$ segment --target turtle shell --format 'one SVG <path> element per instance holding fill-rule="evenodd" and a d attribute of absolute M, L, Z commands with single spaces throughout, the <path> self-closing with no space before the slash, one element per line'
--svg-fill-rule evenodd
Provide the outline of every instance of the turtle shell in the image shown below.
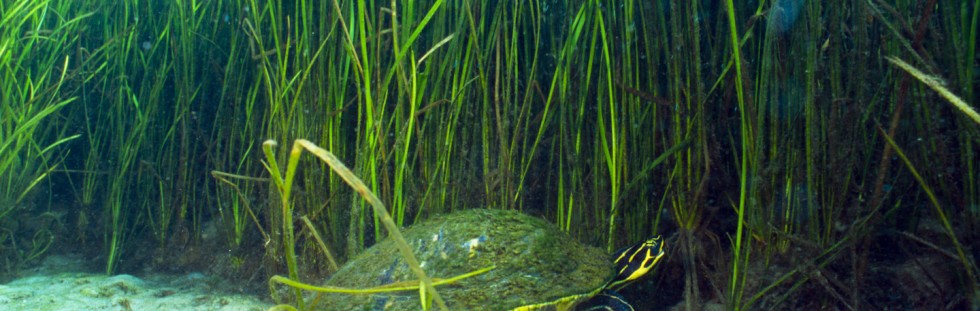
<path fill-rule="evenodd" d="M 547 221 L 514 211 L 483 209 L 473 209 L 435 217 L 406 229 L 403 234 L 428 275 L 433 278 L 449 278 L 491 266 L 496 267 L 488 272 L 435 288 L 451 310 L 507 310 L 530 305 L 548 305 L 555 301 L 582 300 L 598 290 L 614 275 L 611 259 L 603 250 L 581 244 Z M 327 281 L 325 285 L 352 288 L 367 288 L 400 282 L 417 280 L 400 255 L 393 241 L 389 238 L 369 248 L 349 261 Z M 325 293 L 318 304 L 319 309 L 334 310 L 421 310 L 418 290 L 401 292 L 363 295 Z"/>

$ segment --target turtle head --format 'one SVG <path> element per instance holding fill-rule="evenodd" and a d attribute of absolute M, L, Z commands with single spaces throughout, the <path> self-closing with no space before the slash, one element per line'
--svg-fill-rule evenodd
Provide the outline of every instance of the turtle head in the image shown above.
<path fill-rule="evenodd" d="M 663 257 L 665 253 L 665 247 L 664 242 L 661 236 L 656 236 L 642 242 L 620 250 L 614 254 L 614 262 L 617 274 L 607 285 L 605 289 L 618 290 L 648 273 Z"/>

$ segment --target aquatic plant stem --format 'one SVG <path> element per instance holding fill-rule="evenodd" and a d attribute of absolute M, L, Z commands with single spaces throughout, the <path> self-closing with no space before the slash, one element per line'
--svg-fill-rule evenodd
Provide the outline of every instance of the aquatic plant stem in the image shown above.
<path fill-rule="evenodd" d="M 52 213 L 43 212 L 42 199 L 50 203 L 56 192 L 49 190 L 46 199 L 41 190 L 56 169 L 60 169 L 67 154 L 63 146 L 80 136 L 69 134 L 74 128 L 62 119 L 62 111 L 78 99 L 67 87 L 77 77 L 69 46 L 78 41 L 77 30 L 91 14 L 80 14 L 68 20 L 58 14 L 66 5 L 59 2 L 14 0 L 5 2 L 0 6 L 0 94 L 0 271 L 15 272 L 45 254 L 61 231 L 54 225 L 62 225 L 57 218 L 49 224 L 39 220 Z"/>
<path fill-rule="evenodd" d="M 280 196 L 280 202 L 282 221 L 282 241 L 285 252 L 285 258 L 290 279 L 299 280 L 295 251 L 295 241 L 292 218 L 292 203 L 290 199 L 292 183 L 295 173 L 301 151 L 299 148 L 294 147 L 289 154 L 285 179 L 281 174 L 272 149 L 278 144 L 271 140 L 267 140 L 263 145 L 263 150 L 266 156 L 267 165 L 267 169 L 270 173 L 275 186 Z M 305 309 L 305 303 L 302 296 L 302 292 L 298 289 L 294 289 L 297 306 L 301 309 Z"/>
<path fill-rule="evenodd" d="M 968 294 L 972 303 L 977 303 L 977 298 L 978 291 L 977 280 L 974 269 L 975 263 L 966 254 L 946 214 L 934 193 L 902 150 L 895 142 L 881 127 L 877 127 L 878 132 L 887 142 L 913 175 L 920 186 L 926 194 L 933 207 L 947 234 L 952 242 L 959 260 L 965 270 L 968 284 L 970 284 L 970 291 Z"/>
<path fill-rule="evenodd" d="M 943 86 L 943 82 L 939 79 L 928 75 L 917 69 L 899 58 L 891 56 L 885 56 L 886 60 L 905 71 L 915 78 L 935 91 L 963 113 L 965 115 L 975 122 L 980 126 L 980 115 L 964 101 Z"/>
<path fill-rule="evenodd" d="M 434 300 L 441 310 L 448 310 L 447 306 L 433 286 L 432 282 L 421 267 L 419 262 L 412 252 L 397 226 L 380 201 L 359 178 L 355 175 L 338 159 L 334 155 L 310 142 L 299 138 L 294 144 L 294 151 L 302 147 L 309 151 L 329 165 L 344 180 L 369 203 L 374 207 L 374 212 L 380 217 L 382 222 L 404 258 L 409 267 L 416 275 L 422 283 L 426 291 Z"/>
<path fill-rule="evenodd" d="M 270 288 L 274 283 L 278 283 L 303 290 L 327 293 L 334 293 L 363 295 L 383 293 L 399 292 L 420 290 L 419 281 L 406 281 L 383 285 L 370 288 L 359 289 L 328 286 L 316 286 L 299 282 L 279 276 L 274 276 L 269 280 Z M 452 284 L 464 279 L 482 274 L 494 269 L 495 265 L 489 267 L 452 277 L 447 279 L 432 279 L 432 285 L 436 286 Z"/>
<path fill-rule="evenodd" d="M 431 295 L 432 298 L 443 311 L 448 309 L 415 257 L 397 226 L 380 201 L 367 186 L 332 154 L 310 142 L 302 139 L 296 139 L 291 150 L 285 179 L 279 174 L 272 149 L 276 144 L 273 140 L 268 140 L 263 144 L 269 167 L 276 185 L 282 195 L 285 238 L 287 262 L 290 272 L 290 279 L 299 280 L 296 272 L 295 253 L 291 249 L 294 243 L 292 234 L 291 207 L 288 200 L 298 161 L 303 149 L 305 149 L 319 158 L 333 170 L 371 205 L 397 246 L 409 267 L 419 278 L 425 289 L 425 294 Z M 304 309 L 301 292 L 296 288 L 298 302 L 300 309 Z"/>
<path fill-rule="evenodd" d="M 739 172 L 740 180 L 739 200 L 737 208 L 737 227 L 735 237 L 735 243 L 732 250 L 733 255 L 731 281 L 729 285 L 729 300 L 735 310 L 740 310 L 740 305 L 742 298 L 742 291 L 747 274 L 745 270 L 748 264 L 749 252 L 747 247 L 743 248 L 744 227 L 745 215 L 749 193 L 748 186 L 748 177 L 752 171 L 749 160 L 752 140 L 754 136 L 751 129 L 742 87 L 742 74 L 739 41 L 735 17 L 735 8 L 732 0 L 725 0 L 728 15 L 731 44 L 736 75 L 734 81 L 736 91 L 741 122 L 740 130 L 741 134 L 741 144 Z"/>
<path fill-rule="evenodd" d="M 599 7 L 595 6 L 595 31 L 601 40 L 601 52 L 606 74 L 605 93 L 608 97 L 599 101 L 598 118 L 599 132 L 603 157 L 607 169 L 610 197 L 608 220 L 607 251 L 611 253 L 616 249 L 615 241 L 617 226 L 618 207 L 616 203 L 619 199 L 621 188 L 621 180 L 623 175 L 625 158 L 625 147 L 621 138 L 621 130 L 619 126 L 619 116 L 620 112 L 617 108 L 620 104 L 614 96 L 612 65 L 610 58 L 610 43 L 607 39 L 606 26 Z M 607 103 L 608 110 L 603 113 L 601 101 Z M 608 114 L 608 120 L 603 115 Z"/>

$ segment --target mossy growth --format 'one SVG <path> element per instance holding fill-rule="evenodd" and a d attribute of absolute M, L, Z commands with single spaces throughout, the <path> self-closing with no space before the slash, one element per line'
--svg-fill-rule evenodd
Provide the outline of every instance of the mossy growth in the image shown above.
<path fill-rule="evenodd" d="M 613 270 L 610 256 L 600 249 L 581 244 L 547 221 L 514 211 L 474 209 L 439 216 L 411 227 L 402 233 L 428 274 L 435 279 L 451 277 L 494 265 L 494 270 L 438 288 L 449 309 L 468 310 L 485 308 L 490 304 L 495 309 L 507 310 L 526 305 L 546 302 L 565 297 L 593 292 L 612 277 Z M 399 255 L 393 241 L 386 239 L 352 259 L 327 281 L 325 285 L 350 288 L 367 288 L 417 279 Z M 324 293 L 316 307 L 325 310 L 343 306 L 352 310 L 411 310 L 419 308 L 418 292 L 407 291 L 366 295 L 359 295 Z"/>

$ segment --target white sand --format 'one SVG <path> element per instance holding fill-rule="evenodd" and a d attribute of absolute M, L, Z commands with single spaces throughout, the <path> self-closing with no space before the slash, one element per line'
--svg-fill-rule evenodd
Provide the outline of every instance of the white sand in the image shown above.
<path fill-rule="evenodd" d="M 0 286 L 0 310 L 257 310 L 268 310 L 273 305 L 261 301 L 256 297 L 232 293 L 217 288 L 226 286 L 221 279 L 210 277 L 197 273 L 180 275 L 150 274 L 141 279 L 127 274 L 110 276 L 94 273 L 66 272 L 76 260 L 59 256 L 50 256 L 41 267 L 32 270 L 31 275 L 20 278 Z"/>

